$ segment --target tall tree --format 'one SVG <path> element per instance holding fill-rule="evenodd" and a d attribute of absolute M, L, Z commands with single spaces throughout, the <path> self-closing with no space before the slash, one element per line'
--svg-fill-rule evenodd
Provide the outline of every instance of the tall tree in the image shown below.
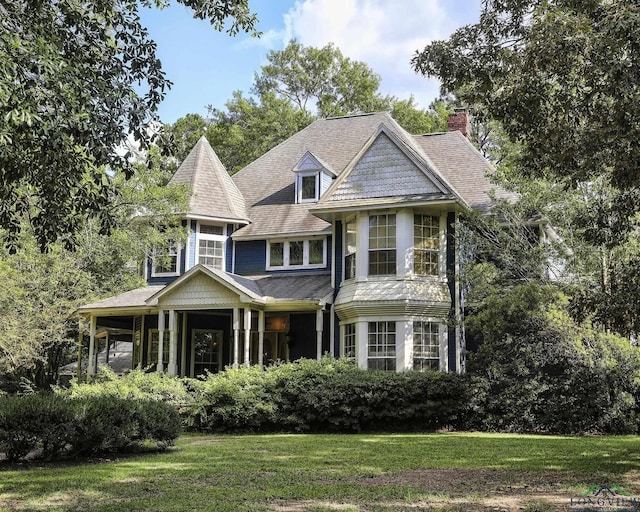
<path fill-rule="evenodd" d="M 147 126 L 154 120 L 156 109 L 170 83 L 165 76 L 156 55 L 156 46 L 141 23 L 138 13 L 139 5 L 161 7 L 167 5 L 166 0 L 144 0 L 140 3 L 128 0 L 81 2 L 74 0 L 15 0 L 0 2 L 0 120 L 0 227 L 4 228 L 5 243 L 15 252 L 23 219 L 28 219 L 41 249 L 65 234 L 69 245 L 74 245 L 73 236 L 87 216 L 96 216 L 105 232 L 113 225 L 110 204 L 116 191 L 106 169 L 123 171 L 129 177 L 134 171 L 128 154 L 118 154 L 114 149 L 131 134 L 144 147 L 152 136 Z M 234 34 L 241 30 L 255 33 L 256 16 L 249 11 L 247 0 L 178 0 L 193 10 L 195 17 L 209 20 L 216 29 Z"/>
<path fill-rule="evenodd" d="M 412 63 L 416 71 L 439 78 L 445 91 L 456 91 L 460 98 L 470 104 L 480 104 L 492 119 L 499 120 L 509 137 L 521 145 L 520 167 L 528 176 L 549 177 L 571 186 L 604 175 L 615 188 L 630 188 L 640 184 L 640 119 L 636 114 L 640 105 L 640 6 L 633 0 L 604 1 L 546 0 L 485 0 L 479 23 L 459 28 L 448 40 L 433 42 L 414 56 Z"/>
<path fill-rule="evenodd" d="M 262 67 L 261 74 L 255 74 L 254 92 L 260 96 L 270 92 L 287 99 L 301 110 L 315 111 L 319 117 L 326 117 L 384 110 L 389 109 L 391 97 L 384 97 L 379 93 L 380 77 L 371 70 L 365 63 L 352 60 L 344 56 L 340 50 L 331 43 L 322 48 L 306 47 L 292 39 L 283 51 L 271 51 L 267 56 L 268 64 Z"/>

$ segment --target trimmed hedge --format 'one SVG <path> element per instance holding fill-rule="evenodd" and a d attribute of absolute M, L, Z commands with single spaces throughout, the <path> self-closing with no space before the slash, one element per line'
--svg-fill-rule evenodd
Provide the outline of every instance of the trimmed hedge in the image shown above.
<path fill-rule="evenodd" d="M 91 397 L 75 399 L 57 395 L 0 396 L 0 452 L 11 462 L 29 457 L 49 460 L 77 456 L 91 455 L 103 452 L 121 452 L 139 448 L 146 441 L 153 441 L 160 449 L 171 445 L 179 435 L 181 427 L 179 415 L 174 408 L 160 401 L 125 399 L 109 396 Z"/>
<path fill-rule="evenodd" d="M 212 375 L 203 381 L 192 381 L 195 397 L 189 427 L 208 432 L 241 431 L 290 431 L 335 432 L 436 430 L 441 428 L 460 427 L 464 421 L 467 405 L 470 401 L 467 379 L 463 376 L 436 372 L 416 373 L 393 373 L 360 369 L 351 361 L 325 358 L 320 361 L 302 360 L 261 370 L 257 368 L 242 368 Z"/>

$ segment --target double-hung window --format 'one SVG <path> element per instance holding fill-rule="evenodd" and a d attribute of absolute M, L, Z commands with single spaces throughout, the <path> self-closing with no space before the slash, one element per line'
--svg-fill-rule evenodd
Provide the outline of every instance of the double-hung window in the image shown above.
<path fill-rule="evenodd" d="M 152 264 L 152 277 L 176 276 L 178 273 L 179 255 L 180 251 L 177 243 L 173 240 L 169 240 L 166 246 L 162 248 L 155 248 L 153 253 Z"/>
<path fill-rule="evenodd" d="M 396 367 L 396 323 L 393 321 L 368 322 L 368 342 L 367 346 L 368 356 L 368 369 L 374 369 L 395 371 Z"/>
<path fill-rule="evenodd" d="M 396 273 L 396 214 L 369 215 L 369 275 L 392 275 Z"/>
<path fill-rule="evenodd" d="M 343 352 L 344 357 L 351 358 L 356 358 L 356 323 L 344 324 Z"/>
<path fill-rule="evenodd" d="M 356 239 L 357 235 L 356 230 L 356 221 L 346 222 L 345 229 L 345 247 L 344 270 L 344 279 L 352 279 L 356 277 Z"/>
<path fill-rule="evenodd" d="M 440 370 L 440 324 L 435 322 L 413 321 L 413 370 L 423 371 L 428 369 L 433 370 Z"/>
<path fill-rule="evenodd" d="M 224 229 L 222 226 L 212 225 L 200 225 L 198 236 L 198 256 L 197 261 L 201 264 L 213 267 L 220 270 L 224 270 L 224 246 L 225 242 Z"/>
<path fill-rule="evenodd" d="M 267 269 L 312 268 L 321 268 L 326 266 L 326 238 L 313 238 L 315 239 L 276 241 L 269 241 L 267 249 Z"/>
<path fill-rule="evenodd" d="M 414 217 L 414 274 L 421 275 L 437 276 L 439 272 L 440 236 L 439 217 L 435 216 L 416 214 Z"/>

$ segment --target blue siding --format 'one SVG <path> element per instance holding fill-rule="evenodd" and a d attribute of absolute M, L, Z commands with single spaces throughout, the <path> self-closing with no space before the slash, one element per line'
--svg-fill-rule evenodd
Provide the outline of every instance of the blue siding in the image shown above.
<path fill-rule="evenodd" d="M 228 223 L 227 228 L 227 233 L 226 231 L 227 238 L 225 242 L 225 269 L 228 273 L 232 271 L 233 263 L 233 242 L 231 236 L 234 230 L 234 226 Z"/>
<path fill-rule="evenodd" d="M 334 289 L 335 287 L 335 295 L 337 295 L 339 286 L 343 279 L 343 263 L 344 259 L 343 254 L 343 224 L 341 220 L 336 221 L 334 236 L 335 238 L 335 251 L 336 261 L 334 262 L 335 278 Z"/>
<path fill-rule="evenodd" d="M 187 242 L 189 247 L 189 260 L 188 265 L 184 271 L 188 270 L 193 267 L 196 263 L 196 224 L 197 224 L 195 220 L 191 220 L 190 225 L 190 230 L 188 240 Z"/>
<path fill-rule="evenodd" d="M 241 275 L 252 275 L 264 273 L 266 268 L 266 240 L 258 240 L 256 241 L 239 241 L 235 243 L 235 273 Z"/>

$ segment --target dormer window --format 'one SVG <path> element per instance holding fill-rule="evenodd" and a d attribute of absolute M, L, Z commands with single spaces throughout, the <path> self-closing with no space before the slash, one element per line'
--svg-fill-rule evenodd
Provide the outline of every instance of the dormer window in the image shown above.
<path fill-rule="evenodd" d="M 293 169 L 295 176 L 295 204 L 317 202 L 325 191 L 328 189 L 333 179 L 336 175 L 328 166 L 310 152 L 307 152 L 298 162 Z"/>
<path fill-rule="evenodd" d="M 297 203 L 312 202 L 316 202 L 318 198 L 319 171 L 311 174 L 298 174 L 297 179 L 298 183 L 296 188 L 298 192 Z"/>

